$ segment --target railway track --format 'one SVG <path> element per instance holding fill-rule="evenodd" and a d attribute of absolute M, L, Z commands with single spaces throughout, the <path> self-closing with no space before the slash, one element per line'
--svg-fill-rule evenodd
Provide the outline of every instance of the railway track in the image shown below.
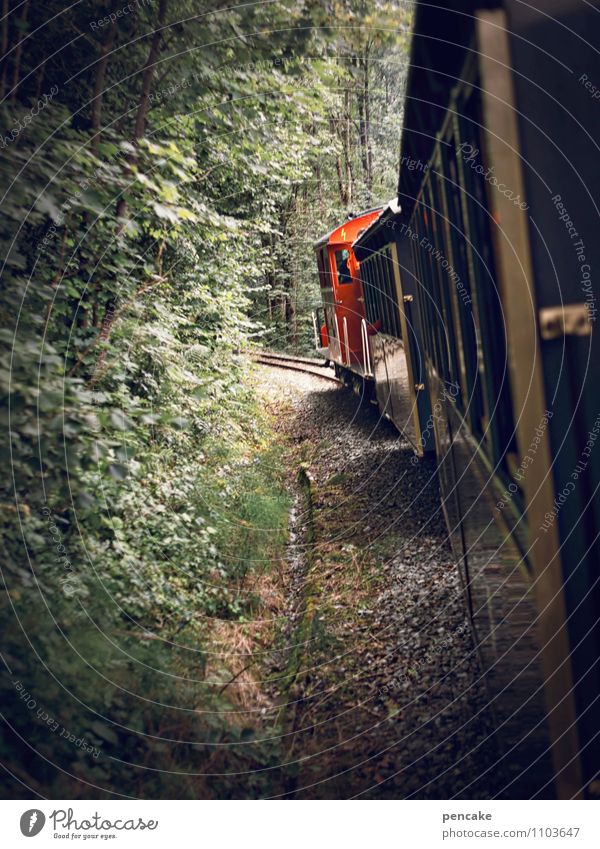
<path fill-rule="evenodd" d="M 318 360 L 314 358 L 299 357 L 283 354 L 277 354 L 269 352 L 259 351 L 261 352 L 252 352 L 251 356 L 255 362 L 262 364 L 295 371 L 311 375 L 326 380 L 341 384 L 336 376 L 332 367 L 326 364 L 325 360 Z"/>

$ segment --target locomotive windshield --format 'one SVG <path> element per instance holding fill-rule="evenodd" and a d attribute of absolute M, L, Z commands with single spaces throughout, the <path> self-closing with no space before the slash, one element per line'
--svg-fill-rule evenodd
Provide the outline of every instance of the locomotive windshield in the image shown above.
<path fill-rule="evenodd" d="M 352 277 L 348 265 L 349 252 L 346 248 L 335 252 L 336 265 L 339 284 L 352 283 Z"/>

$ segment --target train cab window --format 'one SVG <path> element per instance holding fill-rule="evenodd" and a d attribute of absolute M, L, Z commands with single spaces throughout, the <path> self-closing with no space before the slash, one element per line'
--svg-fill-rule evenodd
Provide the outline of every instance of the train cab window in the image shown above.
<path fill-rule="evenodd" d="M 349 256 L 349 252 L 346 248 L 335 252 L 335 256 L 337 275 L 339 284 L 345 284 L 352 283 L 352 276 L 348 264 Z"/>

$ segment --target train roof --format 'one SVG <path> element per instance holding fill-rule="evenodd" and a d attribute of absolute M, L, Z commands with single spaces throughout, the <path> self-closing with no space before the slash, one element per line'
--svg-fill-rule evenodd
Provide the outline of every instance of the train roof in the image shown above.
<path fill-rule="evenodd" d="M 465 58 L 473 43 L 475 12 L 504 6 L 502 0 L 449 0 L 444 4 L 417 1 L 410 50 L 410 58 L 402 135 L 398 195 L 402 202 L 404 217 L 410 216 L 422 177 L 421 170 L 429 161 L 454 88 L 460 80 Z M 415 169 L 414 162 L 421 166 Z"/>
<path fill-rule="evenodd" d="M 377 249 L 377 245 L 374 248 L 373 241 L 384 227 L 389 228 L 390 224 L 402 211 L 397 198 L 393 198 L 382 210 L 379 216 L 371 222 L 367 228 L 357 237 L 352 246 L 354 253 L 359 261 L 372 253 L 373 249 Z M 387 237 L 385 241 L 390 241 Z"/>
<path fill-rule="evenodd" d="M 339 225 L 329 232 L 317 240 L 314 244 L 314 249 L 316 250 L 330 243 L 352 241 L 354 239 L 339 238 L 335 238 L 338 233 L 341 235 L 343 230 L 350 222 L 355 223 L 366 217 L 372 217 L 375 213 L 379 213 L 383 210 L 383 206 L 376 206 L 355 214 L 349 213 L 346 221 Z"/>

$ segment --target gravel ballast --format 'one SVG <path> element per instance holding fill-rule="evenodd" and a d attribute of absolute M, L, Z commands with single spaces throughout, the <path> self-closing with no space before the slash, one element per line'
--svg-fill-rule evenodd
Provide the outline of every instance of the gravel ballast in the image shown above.
<path fill-rule="evenodd" d="M 290 481 L 299 466 L 309 483 L 309 499 L 298 497 L 290 548 L 287 623 L 271 674 L 280 681 L 294 658 L 294 672 L 279 696 L 284 724 L 281 754 L 283 795 L 289 798 L 492 798 L 502 795 L 503 774 L 494 766 L 498 757 L 487 699 L 458 572 L 449 547 L 441 509 L 434 460 L 417 460 L 411 447 L 365 398 L 313 376 L 257 365 L 254 381 L 274 416 L 279 437 L 289 447 Z"/>

